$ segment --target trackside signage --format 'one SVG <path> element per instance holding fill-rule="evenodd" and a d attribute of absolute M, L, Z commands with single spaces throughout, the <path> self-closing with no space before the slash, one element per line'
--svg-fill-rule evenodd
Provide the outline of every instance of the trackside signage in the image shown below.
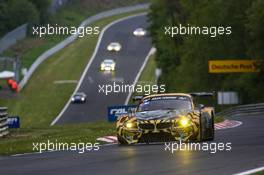
<path fill-rule="evenodd" d="M 17 116 L 13 116 L 15 117 L 8 117 L 7 122 L 9 128 L 20 128 L 20 118 Z"/>
<path fill-rule="evenodd" d="M 109 106 L 107 110 L 108 110 L 108 120 L 109 122 L 113 122 L 116 121 L 119 116 L 123 115 L 128 114 L 129 110 L 134 110 L 138 107 L 135 105 L 124 105 L 122 106 Z"/>
<path fill-rule="evenodd" d="M 261 61 L 253 60 L 210 60 L 208 64 L 209 68 L 209 73 L 247 73 L 260 72 L 262 64 L 262 62 Z"/>

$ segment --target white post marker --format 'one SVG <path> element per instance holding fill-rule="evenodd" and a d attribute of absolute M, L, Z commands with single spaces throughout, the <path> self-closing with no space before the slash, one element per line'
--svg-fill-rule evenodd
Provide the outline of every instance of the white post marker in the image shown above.
<path fill-rule="evenodd" d="M 156 68 L 155 71 L 156 79 L 156 83 L 158 83 L 158 80 L 162 73 L 162 69 L 158 68 Z"/>

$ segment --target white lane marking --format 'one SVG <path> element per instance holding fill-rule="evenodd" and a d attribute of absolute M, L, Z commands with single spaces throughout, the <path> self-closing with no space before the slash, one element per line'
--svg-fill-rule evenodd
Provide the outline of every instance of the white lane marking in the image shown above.
<path fill-rule="evenodd" d="M 264 166 L 262 167 L 257 168 L 250 170 L 249 170 L 239 173 L 233 174 L 236 175 L 248 175 L 262 171 L 264 171 Z"/>
<path fill-rule="evenodd" d="M 114 82 L 119 83 L 123 83 L 124 82 L 124 78 L 122 77 L 115 77 L 117 78 L 112 78 L 111 81 Z"/>
<path fill-rule="evenodd" d="M 90 75 L 88 78 L 89 83 L 92 84 L 94 81 Z"/>
<path fill-rule="evenodd" d="M 76 83 L 77 85 L 78 81 L 76 80 L 59 80 L 52 82 L 55 84 L 69 84 L 74 83 L 75 84 Z"/>
<path fill-rule="evenodd" d="M 69 105 L 70 105 L 72 96 L 77 92 L 81 85 L 87 73 L 89 68 L 96 56 L 98 51 L 101 44 L 102 39 L 104 34 L 107 29 L 116 24 L 122 21 L 130 19 L 135 17 L 142 16 L 146 15 L 148 13 L 141 13 L 139 14 L 138 14 L 122 18 L 118 20 L 112 22 L 105 27 L 101 32 L 98 39 L 97 44 L 92 56 L 83 73 L 75 90 L 62 110 L 56 118 L 52 121 L 51 126 L 56 124 L 58 120 L 62 117 L 63 113 L 65 112 Z"/>
<path fill-rule="evenodd" d="M 23 156 L 32 155 L 40 154 L 47 153 L 58 152 L 63 150 L 49 150 L 51 151 L 37 152 L 33 152 L 23 153 L 11 155 L 11 157 Z"/>
<path fill-rule="evenodd" d="M 147 56 L 144 61 L 144 62 L 141 67 L 141 68 L 138 73 L 133 83 L 133 85 L 136 85 L 139 79 L 141 74 L 145 67 L 151 55 L 155 54 L 156 50 L 156 48 L 152 47 L 149 52 Z M 130 99 L 133 92 L 131 91 L 130 91 L 126 99 L 125 104 L 126 105 L 128 105 L 128 103 Z"/>

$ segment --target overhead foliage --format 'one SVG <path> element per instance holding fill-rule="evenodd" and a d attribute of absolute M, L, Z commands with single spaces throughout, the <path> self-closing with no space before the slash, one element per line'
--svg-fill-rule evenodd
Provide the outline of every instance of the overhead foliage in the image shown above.
<path fill-rule="evenodd" d="M 50 0 L 0 0 L 0 19 L 1 23 L 0 30 L 0 35 L 2 35 L 11 30 L 25 23 L 36 24 L 37 24 L 44 21 L 45 19 L 46 13 L 50 3 Z"/>

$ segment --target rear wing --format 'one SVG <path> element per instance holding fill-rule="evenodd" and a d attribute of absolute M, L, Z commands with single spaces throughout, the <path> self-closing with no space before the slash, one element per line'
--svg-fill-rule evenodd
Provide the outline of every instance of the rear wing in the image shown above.
<path fill-rule="evenodd" d="M 136 101 L 141 101 L 144 97 L 145 96 L 134 96 L 133 99 L 134 103 Z"/>
<path fill-rule="evenodd" d="M 197 92 L 193 93 L 188 93 L 193 97 L 214 97 L 215 96 L 215 92 Z"/>

